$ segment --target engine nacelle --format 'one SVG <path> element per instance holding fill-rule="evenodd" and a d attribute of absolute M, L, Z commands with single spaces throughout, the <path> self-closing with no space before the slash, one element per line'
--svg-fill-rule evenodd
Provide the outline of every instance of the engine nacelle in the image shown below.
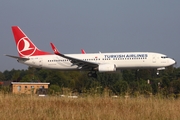
<path fill-rule="evenodd" d="M 99 72 L 105 72 L 116 71 L 116 65 L 112 64 L 100 64 L 98 68 Z"/>

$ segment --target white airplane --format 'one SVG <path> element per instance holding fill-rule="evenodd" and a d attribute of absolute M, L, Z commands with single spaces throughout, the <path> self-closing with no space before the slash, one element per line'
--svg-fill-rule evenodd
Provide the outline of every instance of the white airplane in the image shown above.
<path fill-rule="evenodd" d="M 124 69 L 132 69 L 153 68 L 157 68 L 157 70 L 162 70 L 166 68 L 164 67 L 170 66 L 176 63 L 172 58 L 168 58 L 166 55 L 158 53 L 150 52 L 129 52 L 107 53 L 97 53 L 75 54 L 63 54 L 59 52 L 55 46 L 51 43 L 52 48 L 54 52 L 55 53 L 51 53 L 43 51 L 37 48 L 33 43 L 18 26 L 12 26 L 12 30 L 19 55 L 20 56 L 5 55 L 16 59 L 19 62 L 33 67 L 40 68 L 52 69 L 69 70 L 70 70 L 91 71 L 87 74 L 90 76 L 95 77 L 97 76 L 96 72 L 109 72 Z"/>

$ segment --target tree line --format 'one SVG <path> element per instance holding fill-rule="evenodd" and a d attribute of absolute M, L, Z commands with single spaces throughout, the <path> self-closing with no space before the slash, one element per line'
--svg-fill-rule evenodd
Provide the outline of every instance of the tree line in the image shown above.
<path fill-rule="evenodd" d="M 87 72 L 85 71 L 67 71 L 53 70 L 34 68 L 30 67 L 26 70 L 17 70 L 13 69 L 9 71 L 7 70 L 0 72 L 0 80 L 3 81 L 8 81 L 8 80 L 20 82 L 50 82 L 50 91 L 62 93 L 64 88 L 65 89 L 69 89 L 71 92 L 75 92 L 80 94 L 87 93 L 91 94 L 94 93 L 102 94 L 105 90 L 108 90 L 110 95 L 126 95 L 126 94 L 134 96 L 139 95 L 161 95 L 165 97 L 172 95 L 176 97 L 178 97 L 180 93 L 180 68 L 178 68 L 171 66 L 162 71 L 161 70 L 159 75 L 156 74 L 156 69 L 144 69 L 134 70 L 136 69 L 130 70 L 123 70 L 114 72 L 100 73 L 97 72 L 98 77 L 96 78 L 92 78 L 87 76 Z"/>

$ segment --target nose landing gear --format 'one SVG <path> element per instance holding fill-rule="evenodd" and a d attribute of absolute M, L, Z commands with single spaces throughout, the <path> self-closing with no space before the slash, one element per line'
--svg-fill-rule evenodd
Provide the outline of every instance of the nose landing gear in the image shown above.
<path fill-rule="evenodd" d="M 159 71 L 158 70 L 156 74 L 159 75 Z"/>

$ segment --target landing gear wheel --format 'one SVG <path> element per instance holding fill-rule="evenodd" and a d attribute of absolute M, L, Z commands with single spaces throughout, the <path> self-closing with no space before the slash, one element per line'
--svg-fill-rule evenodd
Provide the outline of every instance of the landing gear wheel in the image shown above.
<path fill-rule="evenodd" d="M 97 77 L 97 76 L 96 72 L 92 73 L 94 72 L 90 72 L 88 73 L 88 77 L 98 78 Z"/>
<path fill-rule="evenodd" d="M 159 75 L 159 71 L 158 70 L 156 74 Z"/>

